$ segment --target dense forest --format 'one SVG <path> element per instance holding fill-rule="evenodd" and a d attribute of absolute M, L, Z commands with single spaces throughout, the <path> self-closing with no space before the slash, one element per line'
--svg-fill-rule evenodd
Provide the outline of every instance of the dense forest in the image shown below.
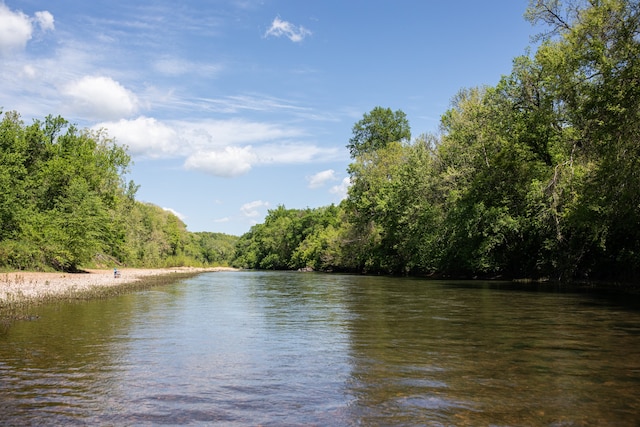
<path fill-rule="evenodd" d="M 450 109 L 442 115 L 439 134 L 423 134 L 412 140 L 409 122 L 403 112 L 377 106 L 355 124 L 348 145 L 352 160 L 348 170 L 352 182 L 346 199 L 337 206 L 312 209 L 286 209 L 283 205 L 270 211 L 266 219 L 239 239 L 234 264 L 244 267 L 268 269 L 311 268 L 321 270 L 470 277 L 514 277 L 564 279 L 598 279 L 636 281 L 640 278 L 640 3 L 634 0 L 532 0 L 525 16 L 534 24 L 543 24 L 549 31 L 539 36 L 536 51 L 514 59 L 511 73 L 502 77 L 496 86 L 464 89 L 454 96 Z"/>
<path fill-rule="evenodd" d="M 544 25 L 549 31 L 538 36 L 536 51 L 514 59 L 511 73 L 502 77 L 495 86 L 461 89 L 441 118 L 440 132 L 413 137 L 405 112 L 376 106 L 354 125 L 347 147 L 352 158 L 348 170 L 351 182 L 347 198 L 338 205 L 293 210 L 282 206 L 270 210 L 265 220 L 240 238 L 219 233 L 191 233 L 178 217 L 160 207 L 135 200 L 137 186 L 126 178 L 132 162 L 125 148 L 115 143 L 104 131 L 80 130 L 62 118 L 50 116 L 26 125 L 17 112 L 0 112 L 0 268 L 76 270 L 84 266 L 138 266 L 221 265 L 265 269 L 296 269 L 467 277 L 639 280 L 640 272 L 640 2 L 628 0 L 531 0 L 526 16 L 532 23 Z"/>
<path fill-rule="evenodd" d="M 35 121 L 27 127 L 16 112 L 5 112 L 0 123 L 0 268 L 41 270 L 50 269 L 73 271 L 82 266 L 144 266 L 149 267 L 226 265 L 233 254 L 237 237 L 216 233 L 190 233 L 180 218 L 157 206 L 140 202 L 135 199 L 137 185 L 125 179 L 131 160 L 125 149 L 107 137 L 106 133 L 78 129 L 62 118 L 49 116 L 43 121 Z"/>

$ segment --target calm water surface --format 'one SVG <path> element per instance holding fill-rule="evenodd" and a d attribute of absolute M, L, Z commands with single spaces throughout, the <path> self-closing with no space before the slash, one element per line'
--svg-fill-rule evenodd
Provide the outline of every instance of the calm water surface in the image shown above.
<path fill-rule="evenodd" d="M 103 301 L 51 305 L 34 309 L 38 320 L 18 322 L 0 331 L 0 425 L 278 425 L 357 426 L 397 425 L 478 426 L 640 426 L 640 309 L 634 300 L 601 295 L 513 289 L 509 284 L 428 281 L 424 280 L 299 273 L 224 272 L 206 274 L 171 285 Z"/>

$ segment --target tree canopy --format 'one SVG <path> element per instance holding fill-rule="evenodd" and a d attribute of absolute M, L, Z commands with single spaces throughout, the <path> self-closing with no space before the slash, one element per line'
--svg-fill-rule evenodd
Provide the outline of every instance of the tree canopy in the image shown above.
<path fill-rule="evenodd" d="M 405 112 L 377 106 L 355 123 L 347 147 L 351 156 L 349 196 L 338 205 L 292 210 L 280 205 L 240 238 L 214 233 L 190 233 L 180 219 L 162 208 L 135 200 L 136 184 L 125 178 L 132 162 L 124 147 L 118 145 L 103 131 L 80 130 L 62 118 L 50 116 L 26 126 L 17 112 L 5 112 L 0 123 L 0 267 L 74 269 L 91 263 L 148 266 L 225 264 L 262 269 L 310 268 L 320 270 L 469 277 L 525 277 L 529 278 L 639 280 L 640 268 L 640 2 L 628 0 L 531 0 L 525 16 L 533 23 L 544 24 L 548 31 L 539 35 L 540 44 L 533 53 L 515 58 L 510 73 L 501 77 L 495 86 L 464 88 L 454 95 L 449 109 L 442 114 L 439 134 L 422 134 L 413 140 Z"/>
<path fill-rule="evenodd" d="M 43 121 L 37 120 L 26 126 L 17 112 L 6 112 L 0 122 L 0 267 L 19 269 L 54 269 L 72 271 L 83 265 L 95 263 L 112 265 L 151 266 L 223 264 L 228 262 L 233 251 L 229 247 L 236 239 L 222 235 L 189 233 L 184 223 L 174 215 L 158 207 L 135 201 L 137 186 L 125 177 L 132 162 L 124 147 L 120 146 L 103 131 L 80 130 L 61 117 L 48 116 Z"/>
<path fill-rule="evenodd" d="M 422 135 L 410 142 L 409 124 L 403 112 L 376 107 L 355 124 L 348 146 L 353 161 L 348 168 L 352 183 L 347 197 L 334 211 L 338 221 L 330 227 L 319 227 L 304 247 L 326 248 L 320 259 L 332 260 L 330 268 L 369 272 L 475 277 L 529 277 L 533 278 L 637 280 L 640 276 L 640 45 L 640 4 L 629 0 L 532 0 L 525 16 L 534 23 L 544 23 L 550 31 L 540 35 L 541 44 L 533 54 L 515 58 L 511 73 L 502 77 L 496 86 L 463 89 L 453 97 L 451 107 L 442 115 L 439 135 Z M 292 266 L 286 253 L 295 253 L 299 240 L 287 240 L 288 252 L 279 252 L 277 266 Z M 253 239 L 254 230 L 242 239 L 266 258 L 273 253 Z M 283 222 L 277 233 L 285 237 L 290 228 Z"/>
<path fill-rule="evenodd" d="M 386 147 L 389 143 L 396 142 L 408 142 L 411 138 L 409 123 L 405 113 L 400 110 L 394 112 L 389 108 L 384 108 L 377 106 L 369 113 L 365 113 L 362 119 L 354 125 L 352 131 L 353 135 L 347 146 L 351 155 L 354 159 L 363 154 L 374 152 L 379 149 Z"/>

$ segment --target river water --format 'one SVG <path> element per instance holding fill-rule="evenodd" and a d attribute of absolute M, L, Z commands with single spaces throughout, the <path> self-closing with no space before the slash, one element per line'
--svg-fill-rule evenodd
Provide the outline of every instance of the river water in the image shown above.
<path fill-rule="evenodd" d="M 106 300 L 48 305 L 33 309 L 37 319 L 18 322 L 0 331 L 0 425 L 153 425 L 376 426 L 380 425 L 485 426 L 640 426 L 640 306 L 633 299 L 590 293 L 561 292 L 556 289 L 521 289 L 505 283 L 443 281 L 287 272 L 212 272 L 169 285 Z"/>

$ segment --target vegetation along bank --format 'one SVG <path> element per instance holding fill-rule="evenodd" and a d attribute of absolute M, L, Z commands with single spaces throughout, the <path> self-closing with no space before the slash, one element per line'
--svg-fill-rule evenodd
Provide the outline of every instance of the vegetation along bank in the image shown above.
<path fill-rule="evenodd" d="M 179 218 L 161 208 L 135 200 L 137 185 L 126 179 L 131 157 L 103 132 L 80 130 L 59 117 L 50 116 L 27 126 L 16 112 L 5 112 L 0 126 L 0 269 L 69 271 L 94 267 L 153 267 L 229 265 L 246 268 L 275 269 L 307 269 L 383 274 L 410 274 L 443 277 L 476 277 L 639 282 L 640 266 L 640 3 L 628 0 L 568 1 L 532 0 L 525 16 L 533 23 L 544 25 L 548 32 L 540 36 L 535 51 L 514 59 L 511 73 L 500 78 L 497 85 L 462 89 L 453 97 L 451 107 L 441 115 L 440 133 L 413 136 L 405 112 L 376 106 L 354 125 L 349 143 L 351 184 L 347 198 L 337 205 L 302 209 L 276 208 L 241 238 L 217 233 L 190 233 Z"/>
<path fill-rule="evenodd" d="M 511 73 L 502 77 L 496 86 L 463 89 L 453 98 L 451 108 L 442 115 L 439 135 L 424 134 L 412 139 L 408 121 L 402 111 L 376 107 L 355 124 L 348 145 L 352 161 L 348 169 L 351 180 L 348 196 L 340 205 L 313 209 L 286 209 L 283 205 L 270 211 L 263 224 L 256 225 L 238 241 L 235 264 L 243 267 L 273 269 L 309 267 L 322 270 L 431 275 L 442 277 L 485 277 L 639 282 L 640 276 L 640 2 L 627 0 L 565 1 L 532 1 L 526 15 L 532 23 L 545 24 L 548 32 L 539 36 L 540 43 L 534 53 L 514 59 Z"/>

